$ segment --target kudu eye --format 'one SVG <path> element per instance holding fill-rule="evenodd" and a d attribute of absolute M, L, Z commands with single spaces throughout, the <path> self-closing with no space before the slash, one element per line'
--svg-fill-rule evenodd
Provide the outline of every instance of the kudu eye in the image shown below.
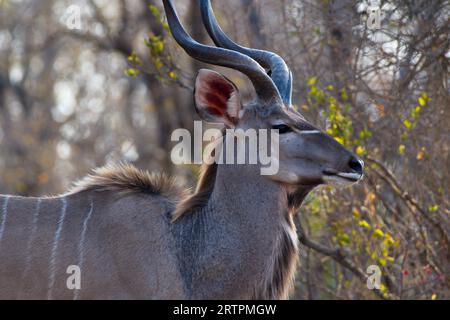
<path fill-rule="evenodd" d="M 279 130 L 279 134 L 282 134 L 287 133 L 292 131 L 292 128 L 285 124 L 276 124 L 278 125 L 274 125 L 273 124 L 272 129 L 276 129 Z"/>

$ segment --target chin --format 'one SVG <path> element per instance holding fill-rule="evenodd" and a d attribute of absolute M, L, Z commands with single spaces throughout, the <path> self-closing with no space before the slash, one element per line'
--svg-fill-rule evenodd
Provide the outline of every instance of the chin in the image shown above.
<path fill-rule="evenodd" d="M 272 179 L 281 183 L 290 189 L 292 188 L 296 188 L 304 186 L 305 187 L 314 187 L 324 183 L 324 181 L 321 175 L 315 176 L 311 175 L 307 177 L 299 175 L 293 172 L 280 172 L 280 173 L 271 177 Z"/>
<path fill-rule="evenodd" d="M 362 179 L 363 175 L 347 174 L 341 174 L 337 175 L 325 175 L 322 179 L 326 185 L 332 185 L 338 187 L 344 187 L 352 185 L 358 182 Z"/>

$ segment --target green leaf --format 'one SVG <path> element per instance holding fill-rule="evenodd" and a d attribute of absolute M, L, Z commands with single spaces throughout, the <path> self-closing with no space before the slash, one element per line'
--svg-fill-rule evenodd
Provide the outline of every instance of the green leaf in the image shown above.
<path fill-rule="evenodd" d="M 135 77 L 139 75 L 139 70 L 133 68 L 129 68 L 125 70 L 125 74 L 130 77 Z"/>
<path fill-rule="evenodd" d="M 311 96 L 314 96 L 318 94 L 318 90 L 316 86 L 312 86 L 309 93 Z"/>
<path fill-rule="evenodd" d="M 160 13 L 158 8 L 155 6 L 151 4 L 148 5 L 149 9 L 154 16 L 158 17 Z"/>
<path fill-rule="evenodd" d="M 416 106 L 411 112 L 411 116 L 414 118 L 417 118 L 418 117 L 421 110 L 421 107 L 420 106 Z"/>
<path fill-rule="evenodd" d="M 341 93 L 341 97 L 344 102 L 348 101 L 348 95 L 346 89 L 342 89 Z"/>
<path fill-rule="evenodd" d="M 431 205 L 428 207 L 428 211 L 431 213 L 438 211 L 439 207 L 439 205 L 435 204 L 436 205 Z"/>
<path fill-rule="evenodd" d="M 345 246 L 349 244 L 350 244 L 351 241 L 349 235 L 345 233 L 341 233 L 343 234 L 339 234 L 338 237 L 339 244 L 343 245 L 341 246 Z"/>

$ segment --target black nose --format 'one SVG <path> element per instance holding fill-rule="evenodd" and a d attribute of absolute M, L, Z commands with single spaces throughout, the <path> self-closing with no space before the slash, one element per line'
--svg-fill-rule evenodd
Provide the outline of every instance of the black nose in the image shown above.
<path fill-rule="evenodd" d="M 363 172 L 363 162 L 355 157 L 352 157 L 349 162 L 348 164 L 350 168 L 351 169 L 355 172 L 359 174 L 362 174 Z"/>

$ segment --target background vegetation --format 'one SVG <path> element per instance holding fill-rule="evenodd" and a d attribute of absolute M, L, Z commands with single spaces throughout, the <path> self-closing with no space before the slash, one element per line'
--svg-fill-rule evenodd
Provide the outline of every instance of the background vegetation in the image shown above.
<path fill-rule="evenodd" d="M 302 246 L 296 288 L 293 298 L 310 299 L 338 298 L 445 299 L 450 299 L 449 115 L 449 30 L 450 6 L 448 1 L 381 1 L 381 29 L 369 30 L 365 21 L 368 3 L 354 0 L 231 0 L 213 2 L 220 23 L 229 35 L 242 44 L 276 51 L 285 58 L 294 74 L 294 103 L 305 116 L 362 157 L 366 164 L 366 176 L 363 182 L 352 188 L 339 189 L 323 187 L 310 194 L 300 211 L 297 223 Z M 168 171 L 190 186 L 194 184 L 198 167 L 173 166 L 170 160 L 170 134 L 176 128 L 192 129 L 195 116 L 191 88 L 198 68 L 207 66 L 188 58 L 170 37 L 158 0 L 52 0 L 0 0 L 0 192 L 33 196 L 63 192 L 71 182 L 108 161 L 129 161 L 141 168 Z M 198 41 L 210 43 L 203 30 L 196 1 L 175 1 L 186 26 Z M 368 290 L 366 284 L 366 268 L 374 263 L 383 271 L 381 290 Z M 252 95 L 247 80 L 235 72 L 220 69 L 236 82 L 247 98 Z M 80 11 L 80 28 L 71 29 L 71 13 Z"/>

